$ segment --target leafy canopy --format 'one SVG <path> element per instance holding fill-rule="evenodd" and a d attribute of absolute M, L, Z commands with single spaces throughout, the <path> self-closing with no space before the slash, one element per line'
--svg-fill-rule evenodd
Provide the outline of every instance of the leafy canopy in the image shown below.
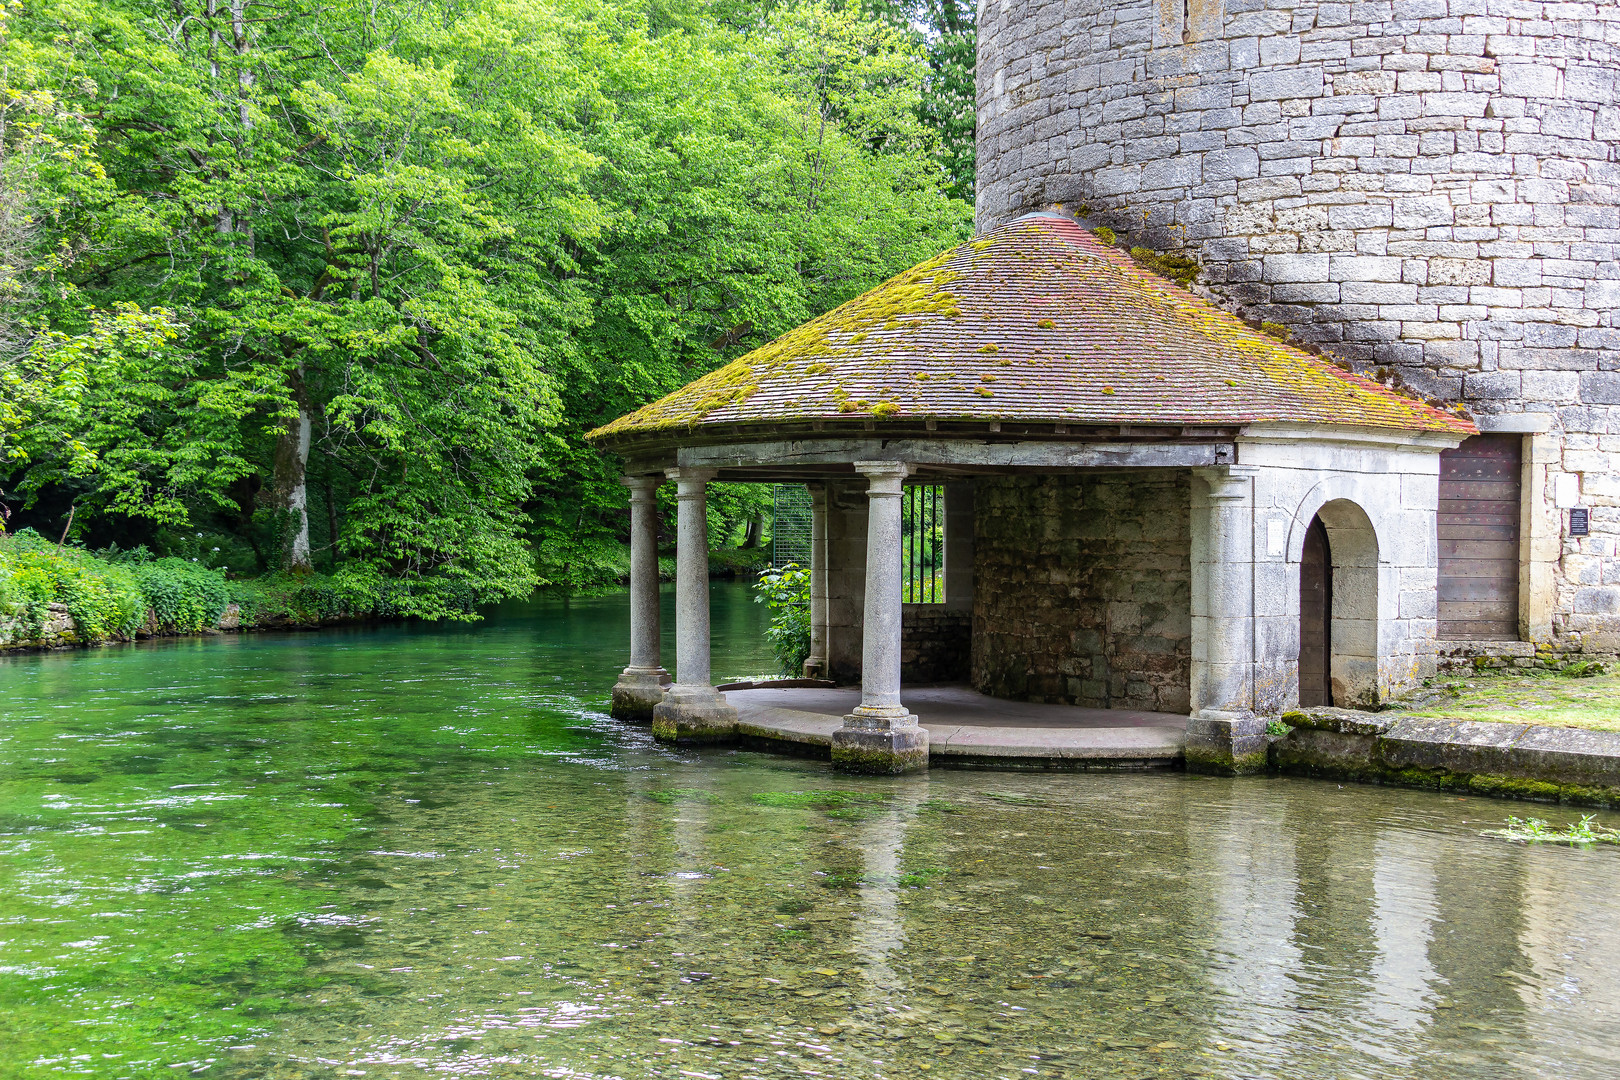
<path fill-rule="evenodd" d="M 291 513 L 306 514 L 317 558 L 422 585 L 422 614 L 457 614 L 549 579 L 579 584 L 609 573 L 625 526 L 615 464 L 582 446 L 580 433 L 675 387 L 945 247 L 967 231 L 970 207 L 953 197 L 922 102 L 930 71 L 925 45 L 910 31 L 853 9 L 808 2 L 724 18 L 692 0 L 652 9 L 605 0 L 511 0 L 303 6 L 243 0 L 33 0 L 11 5 L 1 44 L 7 99 L 33 103 L 0 116 L 9 194 L 1 227 L 0 494 L 40 522 L 72 520 L 81 538 L 153 543 L 192 527 L 237 537 L 269 569 Z M 762 493 L 745 489 L 716 499 L 718 541 L 761 512 Z"/>

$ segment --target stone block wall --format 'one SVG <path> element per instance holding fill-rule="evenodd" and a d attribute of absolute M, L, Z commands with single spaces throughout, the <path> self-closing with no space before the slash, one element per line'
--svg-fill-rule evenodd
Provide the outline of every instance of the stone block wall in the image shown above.
<path fill-rule="evenodd" d="M 1185 471 L 1146 471 L 980 478 L 976 488 L 975 567 L 971 679 L 979 692 L 1006 698 L 1108 708 L 1130 708 L 1187 714 L 1191 657 L 1190 478 Z"/>
<path fill-rule="evenodd" d="M 1304 429 L 1290 432 L 1282 425 L 1239 439 L 1238 459 L 1253 474 L 1252 535 L 1236 541 L 1237 549 L 1252 551 L 1254 618 L 1254 711 L 1269 715 L 1297 706 L 1300 635 L 1300 559 L 1308 526 L 1319 513 L 1327 528 L 1333 563 L 1332 649 L 1330 678 L 1335 706 L 1364 708 L 1405 693 L 1436 672 L 1438 453 L 1450 439 L 1375 440 L 1348 438 L 1336 443 Z"/>
<path fill-rule="evenodd" d="M 972 615 L 970 611 L 952 610 L 943 605 L 908 604 L 904 606 L 902 626 L 902 679 L 904 684 L 937 683 L 964 683 L 970 680 Z"/>
<path fill-rule="evenodd" d="M 829 677 L 841 684 L 859 683 L 862 660 L 862 629 L 866 564 L 867 514 L 868 503 L 865 480 L 842 480 L 828 483 L 827 540 L 827 619 L 826 638 Z"/>
<path fill-rule="evenodd" d="M 1591 537 L 1564 537 L 1548 588 L 1554 615 L 1529 632 L 1566 651 L 1611 652 L 1620 647 L 1620 4 L 1529 0 L 1378 0 L 1356 3 L 1261 0 L 999 0 L 983 5 L 978 26 L 978 216 L 981 229 L 1053 203 L 1117 230 L 1128 243 L 1193 253 L 1202 265 L 1199 288 L 1252 319 L 1272 321 L 1362 369 L 1381 369 L 1427 396 L 1468 403 L 1485 429 L 1547 433 L 1538 507 L 1565 525 L 1571 506 L 1591 509 Z"/>

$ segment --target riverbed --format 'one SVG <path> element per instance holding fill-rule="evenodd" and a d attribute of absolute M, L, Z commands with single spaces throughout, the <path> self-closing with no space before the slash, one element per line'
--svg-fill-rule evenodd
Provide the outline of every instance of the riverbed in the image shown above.
<path fill-rule="evenodd" d="M 180 640 L 0 661 L 0 1077 L 211 1077 L 954 1077 L 1587 1078 L 1620 1075 L 1620 851 L 1521 846 L 1481 835 L 1513 813 L 1570 821 L 1576 813 L 1469 797 L 1282 778 L 952 771 L 878 781 L 833 775 L 824 763 L 727 750 L 672 750 L 606 717 L 607 692 L 624 659 L 628 605 L 621 595 L 509 605 L 476 626 L 392 626 Z M 738 584 L 714 585 L 715 675 L 728 678 L 770 670 L 761 609 Z"/>

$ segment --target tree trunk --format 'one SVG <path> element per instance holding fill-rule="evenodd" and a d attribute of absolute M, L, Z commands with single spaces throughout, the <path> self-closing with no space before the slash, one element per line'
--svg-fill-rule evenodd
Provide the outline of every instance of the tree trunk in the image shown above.
<path fill-rule="evenodd" d="M 748 522 L 742 547 L 746 549 L 753 549 L 759 547 L 762 541 L 763 535 L 764 517 L 763 513 L 755 513 Z"/>
<path fill-rule="evenodd" d="M 288 419 L 275 445 L 272 504 L 278 515 L 281 568 L 296 573 L 312 572 L 309 527 L 307 470 L 312 431 L 312 417 L 300 367 L 293 373 L 291 384 L 297 411 L 295 416 Z"/>

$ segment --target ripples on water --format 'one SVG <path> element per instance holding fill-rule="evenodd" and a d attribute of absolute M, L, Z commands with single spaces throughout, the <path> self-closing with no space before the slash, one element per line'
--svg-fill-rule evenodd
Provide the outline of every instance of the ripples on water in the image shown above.
<path fill-rule="evenodd" d="M 0 1076 L 177 1077 L 954 1077 L 1611 1077 L 1617 1075 L 1620 852 L 1516 847 L 1478 835 L 1518 808 L 1502 802 L 1294 780 L 940 771 L 876 782 L 834 776 L 822 764 L 747 753 L 669 751 L 601 714 L 626 636 L 623 598 L 528 605 L 473 628 L 390 628 L 214 639 L 0 661 L 0 1026 Z M 716 586 L 717 671 L 741 675 L 766 668 L 758 608 L 736 587 Z"/>

